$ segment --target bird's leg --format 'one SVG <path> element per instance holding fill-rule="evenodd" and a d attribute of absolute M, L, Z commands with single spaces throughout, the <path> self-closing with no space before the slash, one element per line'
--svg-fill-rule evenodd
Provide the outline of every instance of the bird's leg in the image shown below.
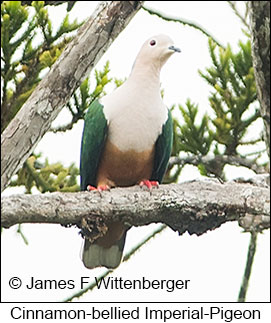
<path fill-rule="evenodd" d="M 159 186 L 159 182 L 157 181 L 144 180 L 140 181 L 139 185 L 142 189 L 145 186 L 151 191 L 153 187 L 154 187 L 158 188 Z"/>

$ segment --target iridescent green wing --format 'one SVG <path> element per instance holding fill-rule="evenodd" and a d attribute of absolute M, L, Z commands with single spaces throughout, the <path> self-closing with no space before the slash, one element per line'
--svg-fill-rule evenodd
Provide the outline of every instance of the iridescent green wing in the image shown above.
<path fill-rule="evenodd" d="M 171 154 L 173 139 L 173 126 L 172 117 L 170 111 L 168 111 L 168 118 L 165 124 L 163 125 L 162 132 L 159 136 L 156 142 L 155 147 L 155 151 L 154 166 L 151 178 L 151 180 L 158 181 L 160 184 L 166 171 L 169 159 Z"/>
<path fill-rule="evenodd" d="M 103 105 L 96 100 L 90 106 L 86 114 L 85 119 L 84 128 L 83 132 L 81 145 L 80 164 L 80 168 L 81 190 L 86 190 L 88 185 L 96 186 L 96 179 L 98 168 L 99 163 L 106 139 L 107 135 L 108 129 L 107 121 L 103 112 Z"/>

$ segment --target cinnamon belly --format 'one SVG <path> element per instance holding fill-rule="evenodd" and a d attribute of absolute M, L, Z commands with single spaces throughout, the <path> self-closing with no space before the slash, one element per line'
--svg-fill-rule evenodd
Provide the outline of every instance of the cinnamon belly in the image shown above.
<path fill-rule="evenodd" d="M 119 150 L 117 146 L 113 144 L 109 141 L 105 145 L 104 150 L 102 154 L 98 171 L 97 176 L 97 186 L 104 185 L 108 185 L 109 187 L 120 186 L 130 186 L 134 185 L 138 183 L 144 179 L 150 179 L 152 172 L 153 168 L 154 154 L 154 146 L 149 150 L 141 152 L 138 152 L 132 149 L 124 152 Z"/>

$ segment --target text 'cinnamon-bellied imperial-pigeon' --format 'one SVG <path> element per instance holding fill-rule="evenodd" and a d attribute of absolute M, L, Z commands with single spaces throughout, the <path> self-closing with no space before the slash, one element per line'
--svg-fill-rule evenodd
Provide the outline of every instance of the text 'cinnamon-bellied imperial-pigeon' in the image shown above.
<path fill-rule="evenodd" d="M 143 45 L 137 56 L 130 75 L 126 81 L 114 91 L 91 104 L 86 114 L 81 146 L 80 168 L 81 184 L 81 190 L 107 190 L 112 187 L 123 187 L 132 186 L 137 184 L 146 186 L 150 189 L 162 181 L 171 152 L 173 134 L 171 113 L 163 102 L 160 93 L 160 71 L 163 65 L 174 52 L 181 52 L 174 45 L 172 40 L 167 35 L 157 35 L 147 40 Z M 105 235 L 91 242 L 85 237 L 83 256 L 83 263 L 88 268 L 103 266 L 110 268 L 114 268 L 118 266 L 121 260 L 124 246 L 127 228 L 120 222 L 107 223 L 108 229 Z"/>

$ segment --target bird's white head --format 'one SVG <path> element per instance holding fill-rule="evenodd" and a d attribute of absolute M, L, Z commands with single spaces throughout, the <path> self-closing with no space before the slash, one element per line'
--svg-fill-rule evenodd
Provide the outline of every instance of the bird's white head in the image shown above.
<path fill-rule="evenodd" d="M 150 38 L 142 45 L 141 49 L 138 54 L 135 62 L 134 67 L 138 66 L 147 68 L 147 66 L 155 69 L 160 72 L 162 67 L 168 59 L 173 53 L 182 51 L 179 48 L 175 47 L 173 42 L 171 38 L 164 34 L 160 34 Z"/>

